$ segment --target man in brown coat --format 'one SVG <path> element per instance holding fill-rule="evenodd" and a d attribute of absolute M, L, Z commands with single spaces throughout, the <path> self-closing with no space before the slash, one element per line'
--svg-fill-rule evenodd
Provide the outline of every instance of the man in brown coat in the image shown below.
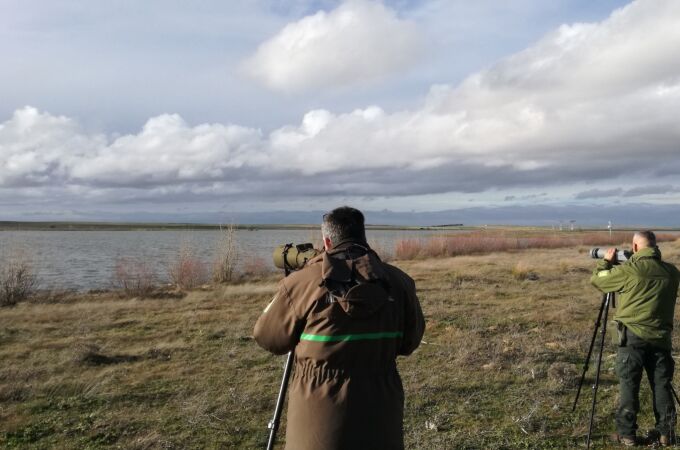
<path fill-rule="evenodd" d="M 286 449 L 294 450 L 369 449 L 403 449 L 403 388 L 395 362 L 397 355 L 409 355 L 419 346 L 424 330 L 424 319 L 415 291 L 415 282 L 401 270 L 382 262 L 366 242 L 363 213 L 353 208 L 340 207 L 323 216 L 322 229 L 325 252 L 309 261 L 305 267 L 282 280 L 278 292 L 255 325 L 254 336 L 259 345 L 272 353 L 281 354 L 295 350 L 295 365 L 289 388 L 289 401 L 286 432 Z"/>

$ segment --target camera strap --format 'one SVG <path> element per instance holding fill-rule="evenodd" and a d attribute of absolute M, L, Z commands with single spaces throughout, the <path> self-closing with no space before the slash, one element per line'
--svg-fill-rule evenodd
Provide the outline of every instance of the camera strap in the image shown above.
<path fill-rule="evenodd" d="M 616 322 L 617 326 L 618 342 L 619 347 L 626 347 L 627 345 L 627 329 L 623 323 L 618 321 Z"/>

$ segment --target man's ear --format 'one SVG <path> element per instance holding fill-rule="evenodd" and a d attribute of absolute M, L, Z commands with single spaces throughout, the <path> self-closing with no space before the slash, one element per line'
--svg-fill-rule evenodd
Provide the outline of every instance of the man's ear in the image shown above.
<path fill-rule="evenodd" d="M 323 239 L 325 249 L 327 250 L 331 248 L 332 248 L 332 242 L 330 239 L 330 238 L 324 236 Z"/>

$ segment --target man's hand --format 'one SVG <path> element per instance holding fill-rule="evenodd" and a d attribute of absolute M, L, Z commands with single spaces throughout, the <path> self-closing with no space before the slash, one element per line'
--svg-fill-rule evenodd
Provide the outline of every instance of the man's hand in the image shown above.
<path fill-rule="evenodd" d="M 616 261 L 616 257 L 617 249 L 615 248 L 609 248 L 606 252 L 604 259 L 605 260 L 611 263 L 617 262 Z"/>

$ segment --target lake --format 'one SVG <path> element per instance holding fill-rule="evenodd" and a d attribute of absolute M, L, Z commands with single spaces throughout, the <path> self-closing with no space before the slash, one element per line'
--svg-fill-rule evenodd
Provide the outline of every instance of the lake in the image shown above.
<path fill-rule="evenodd" d="M 116 263 L 122 258 L 149 262 L 161 280 L 167 280 L 168 268 L 183 247 L 192 249 L 204 262 L 209 264 L 214 260 L 220 237 L 220 230 L 124 231 L 0 231 L 0 259 L 4 260 L 10 255 L 20 254 L 31 263 L 38 277 L 40 289 L 71 289 L 79 291 L 112 287 Z M 254 257 L 263 259 L 273 268 L 271 256 L 274 248 L 282 244 L 312 242 L 318 246 L 320 241 L 320 232 L 313 230 L 237 230 L 236 235 L 241 260 Z M 403 238 L 426 237 L 443 232 L 425 230 L 369 230 L 367 234 L 369 241 L 378 250 L 383 249 L 392 252 L 396 241 Z"/>

